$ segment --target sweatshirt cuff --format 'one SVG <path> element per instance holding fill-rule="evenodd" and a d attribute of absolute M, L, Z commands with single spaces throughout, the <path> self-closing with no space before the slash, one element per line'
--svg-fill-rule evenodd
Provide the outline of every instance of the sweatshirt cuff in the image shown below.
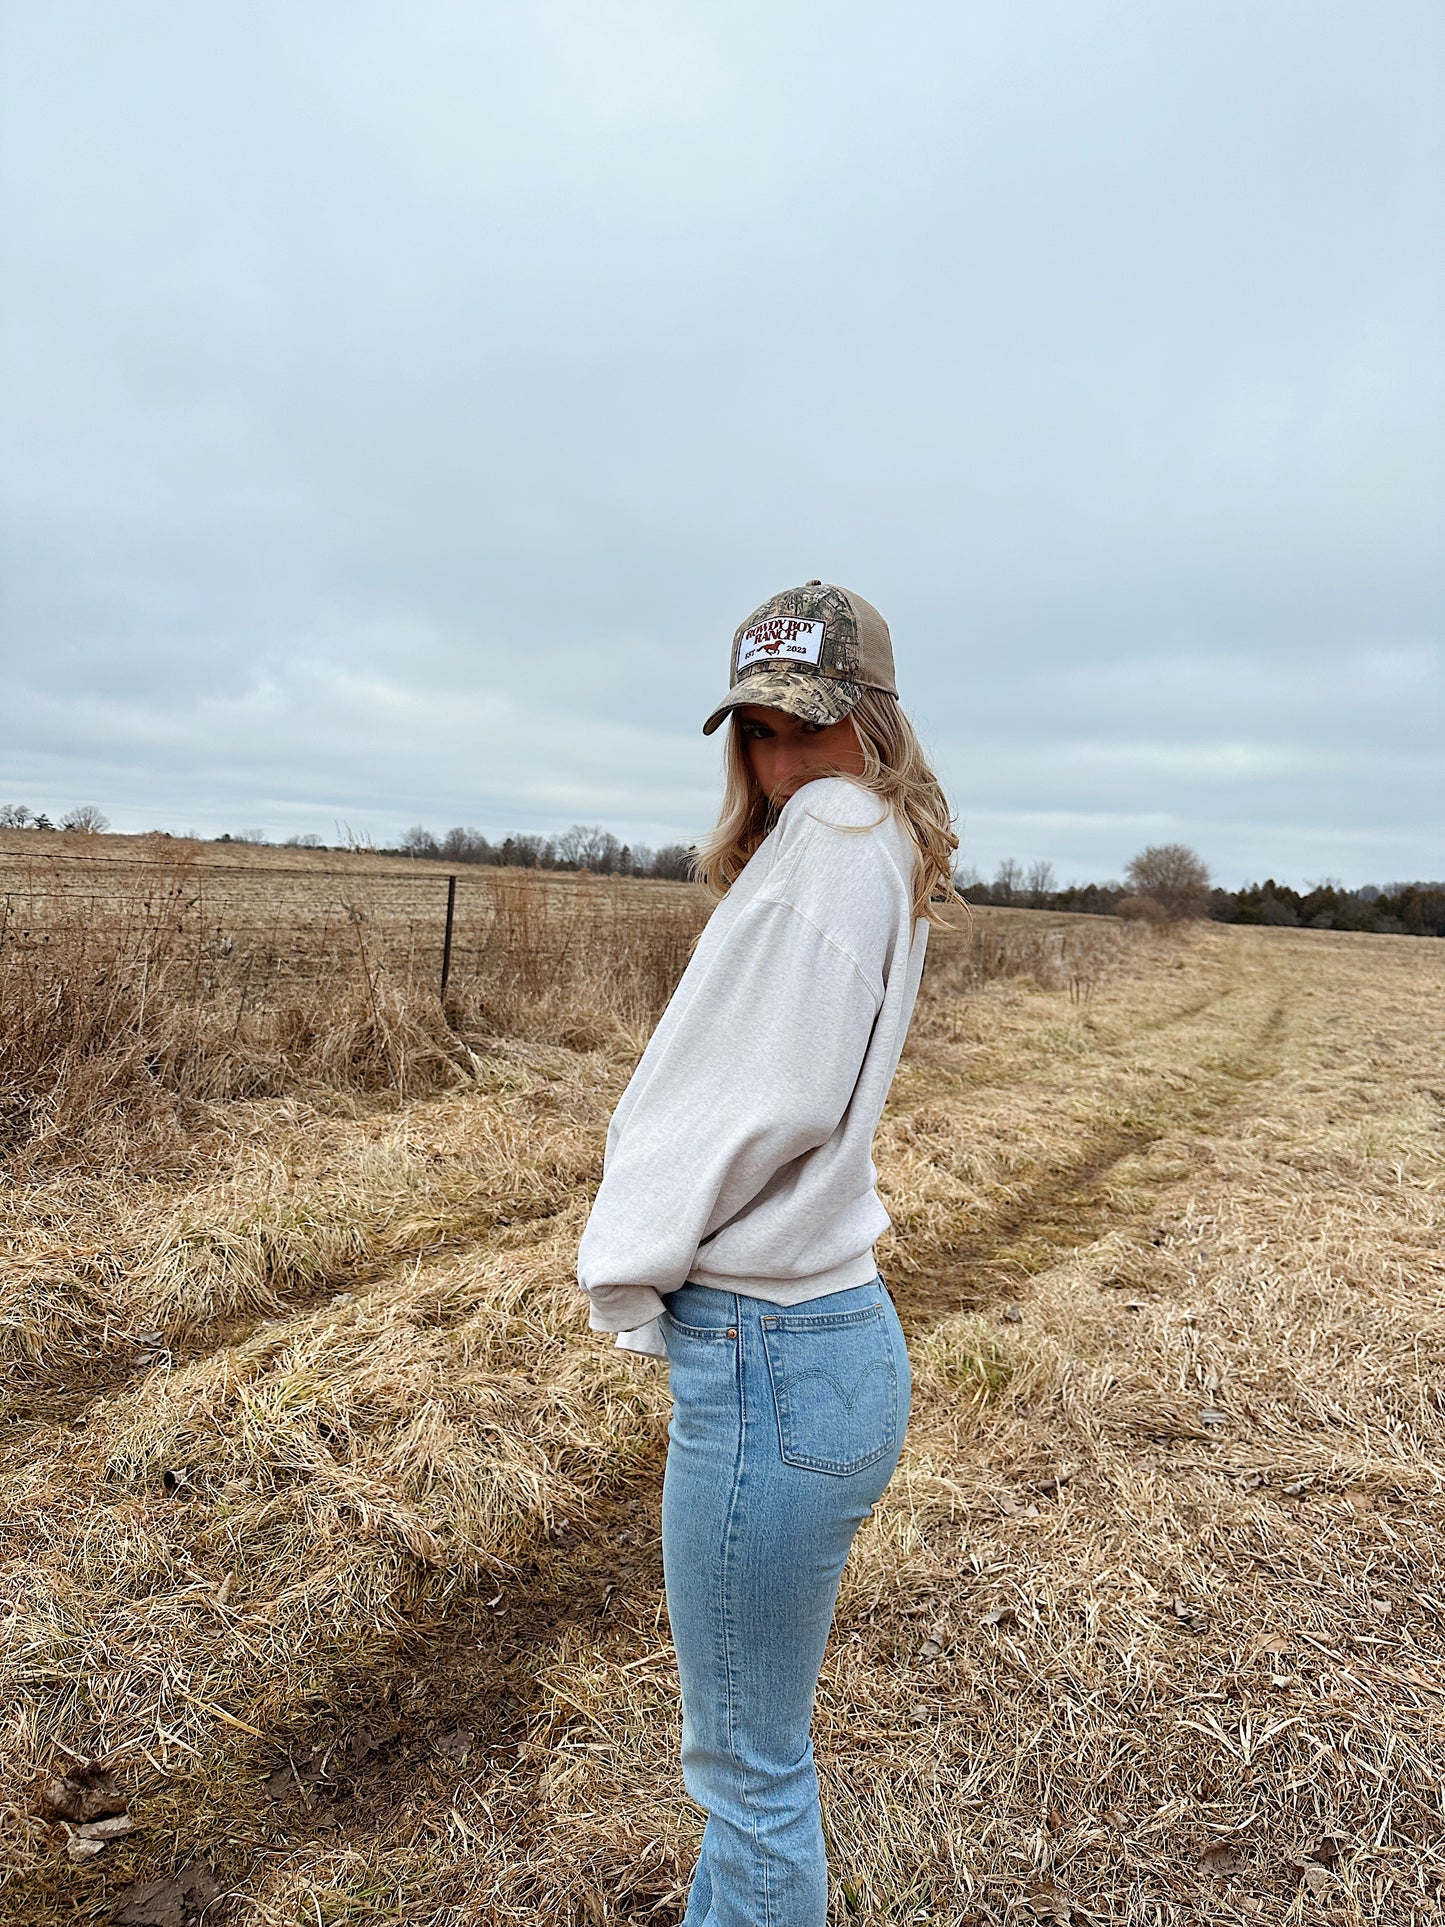
<path fill-rule="evenodd" d="M 596 1291 L 588 1290 L 589 1306 L 589 1328 L 594 1331 L 609 1332 L 631 1332 L 648 1325 L 660 1317 L 664 1308 L 660 1296 L 649 1286 L 609 1285 Z"/>
<path fill-rule="evenodd" d="M 668 1355 L 659 1320 L 655 1320 L 646 1326 L 636 1330 L 620 1332 L 616 1334 L 616 1346 L 626 1351 L 666 1360 Z"/>

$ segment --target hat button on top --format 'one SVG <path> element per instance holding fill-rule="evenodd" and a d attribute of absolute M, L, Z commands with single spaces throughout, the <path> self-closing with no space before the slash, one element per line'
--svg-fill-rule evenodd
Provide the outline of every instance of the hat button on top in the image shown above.
<path fill-rule="evenodd" d="M 821 579 L 815 578 L 809 580 L 804 586 L 822 586 Z"/>

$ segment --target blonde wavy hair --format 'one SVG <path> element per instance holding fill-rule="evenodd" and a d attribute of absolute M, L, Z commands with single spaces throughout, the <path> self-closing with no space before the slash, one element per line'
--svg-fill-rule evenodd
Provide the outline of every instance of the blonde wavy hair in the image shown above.
<path fill-rule="evenodd" d="M 958 847 L 947 799 L 896 696 L 867 687 L 850 715 L 864 757 L 862 775 L 837 772 L 875 793 L 905 826 L 917 851 L 913 895 L 913 917 L 941 926 L 943 905 L 962 901 L 953 882 L 952 859 Z M 725 759 L 725 790 L 718 822 L 693 859 L 694 876 L 715 896 L 724 896 L 779 817 L 752 771 L 735 713 L 729 717 Z"/>

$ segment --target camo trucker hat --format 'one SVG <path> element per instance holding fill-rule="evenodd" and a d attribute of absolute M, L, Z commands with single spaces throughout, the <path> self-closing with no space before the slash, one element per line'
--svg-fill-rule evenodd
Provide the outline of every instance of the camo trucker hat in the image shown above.
<path fill-rule="evenodd" d="M 732 645 L 729 693 L 704 722 L 703 734 L 711 734 L 729 712 L 744 703 L 782 709 L 806 721 L 825 726 L 845 719 L 870 686 L 897 695 L 891 640 L 887 624 L 876 609 L 856 593 L 816 580 L 773 596 L 750 615 L 735 633 Z"/>

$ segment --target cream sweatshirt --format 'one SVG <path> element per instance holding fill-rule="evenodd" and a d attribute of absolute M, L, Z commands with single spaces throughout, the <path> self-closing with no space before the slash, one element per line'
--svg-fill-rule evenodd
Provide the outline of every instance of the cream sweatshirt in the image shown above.
<path fill-rule="evenodd" d="M 602 1182 L 579 1247 L 578 1279 L 590 1298 L 591 1329 L 616 1332 L 623 1347 L 664 1356 L 658 1319 L 664 1297 L 688 1281 L 791 1305 L 873 1279 L 873 1242 L 890 1221 L 877 1195 L 871 1144 L 900 1056 L 921 977 L 928 926 L 912 917 L 914 846 L 906 829 L 876 796 L 846 778 L 821 778 L 799 789 L 712 917 L 614 1113 L 607 1137 Z"/>

